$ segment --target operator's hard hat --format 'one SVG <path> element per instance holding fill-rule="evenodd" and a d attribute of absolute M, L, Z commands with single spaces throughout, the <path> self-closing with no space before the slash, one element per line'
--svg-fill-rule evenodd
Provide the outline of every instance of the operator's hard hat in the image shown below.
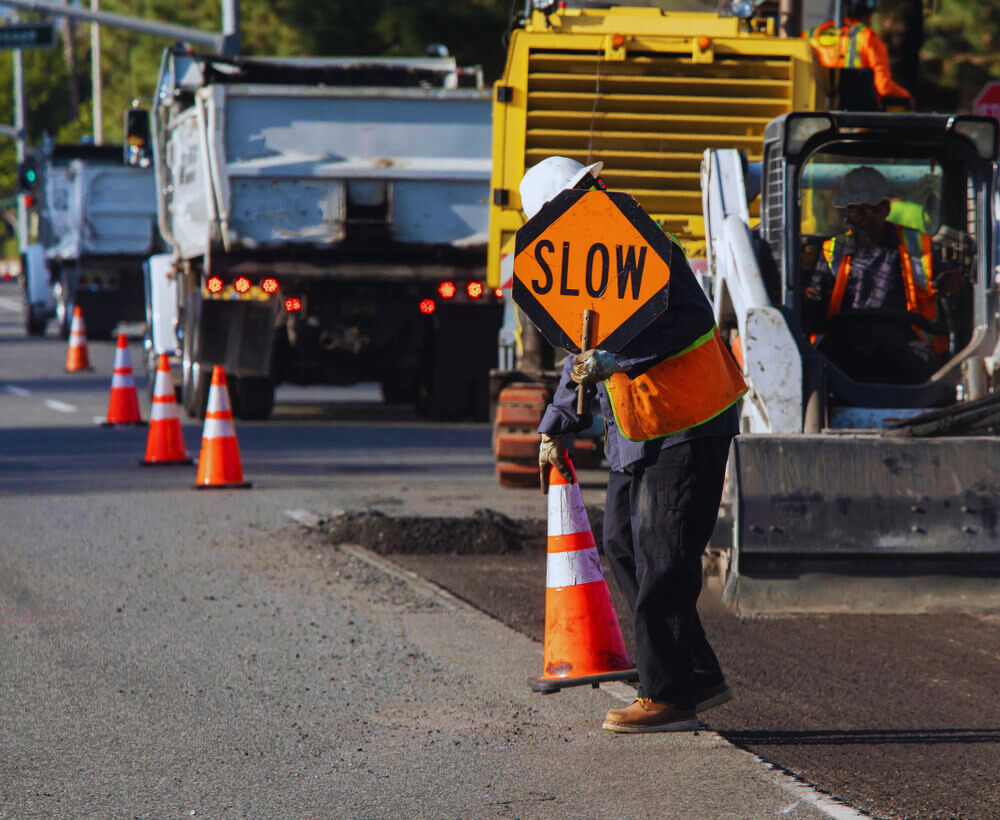
<path fill-rule="evenodd" d="M 834 203 L 836 207 L 842 208 L 852 205 L 866 204 L 877 205 L 884 201 L 889 199 L 889 187 L 886 178 L 876 169 L 870 166 L 860 166 L 847 173 L 841 181 L 834 196 Z"/>
<path fill-rule="evenodd" d="M 543 160 L 528 170 L 524 175 L 519 186 L 522 208 L 526 216 L 530 219 L 549 201 L 564 190 L 574 188 L 588 173 L 598 176 L 604 164 L 600 161 L 586 166 L 575 160 L 561 156 L 552 156 Z"/>

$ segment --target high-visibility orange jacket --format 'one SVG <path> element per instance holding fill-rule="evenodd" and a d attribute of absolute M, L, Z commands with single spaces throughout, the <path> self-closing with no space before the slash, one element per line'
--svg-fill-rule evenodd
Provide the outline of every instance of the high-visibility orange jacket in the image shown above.
<path fill-rule="evenodd" d="M 911 93 L 893 81 L 890 70 L 887 47 L 882 39 L 868 25 L 846 18 L 838 36 L 833 20 L 812 28 L 803 34 L 817 54 L 822 64 L 829 68 L 871 68 L 873 73 L 875 89 L 880 97 L 898 97 L 909 98 Z"/>
<path fill-rule="evenodd" d="M 901 270 L 906 298 L 907 310 L 921 315 L 932 322 L 937 320 L 936 292 L 933 283 L 933 258 L 931 236 L 918 230 L 893 224 L 897 236 Z M 836 315 L 840 312 L 850 272 L 851 256 L 844 252 L 844 245 L 837 241 L 839 237 L 833 237 L 823 244 L 822 251 L 827 264 L 836 277 L 827 312 L 828 318 Z M 948 350 L 948 339 L 945 334 L 930 338 L 931 344 L 939 354 Z M 915 328 L 918 335 L 923 339 L 924 333 Z"/>

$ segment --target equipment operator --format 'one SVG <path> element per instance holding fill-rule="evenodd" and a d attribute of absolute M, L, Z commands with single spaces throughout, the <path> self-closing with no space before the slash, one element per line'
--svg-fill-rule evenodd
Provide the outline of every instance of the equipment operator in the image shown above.
<path fill-rule="evenodd" d="M 804 324 L 807 331 L 813 331 L 819 351 L 856 380 L 894 384 L 915 384 L 925 382 L 940 365 L 950 345 L 937 309 L 940 300 L 947 313 L 947 297 L 959 291 L 965 282 L 958 271 L 941 271 L 942 265 L 929 234 L 887 221 L 890 210 L 889 186 L 884 176 L 874 167 L 860 166 L 845 174 L 834 196 L 834 205 L 844 211 L 848 232 L 825 241 L 805 291 Z M 819 332 L 840 314 L 852 314 L 854 326 L 820 336 Z M 925 320 L 921 329 L 906 321 L 906 314 L 917 314 Z"/>
<path fill-rule="evenodd" d="M 577 390 L 597 391 L 606 427 L 605 453 L 610 466 L 604 522 L 604 551 L 633 614 L 639 681 L 638 696 L 629 707 L 608 711 L 603 729 L 627 733 L 696 730 L 696 713 L 721 705 L 734 697 L 701 625 L 696 606 L 702 583 L 702 556 L 717 520 L 730 444 L 738 429 L 737 405 L 746 388 L 738 368 L 721 340 L 710 305 L 679 246 L 671 244 L 668 308 L 618 353 L 593 348 L 566 358 L 557 390 L 540 423 L 539 467 L 543 493 L 547 491 L 549 468 L 554 467 L 572 483 L 562 437 L 588 428 L 593 419 L 576 413 Z M 549 157 L 527 171 L 519 185 L 523 210 L 529 219 L 564 189 L 604 190 L 600 162 L 588 166 L 564 157 Z"/>
<path fill-rule="evenodd" d="M 889 65 L 888 50 L 885 43 L 871 27 L 871 18 L 877 6 L 877 0 L 853 0 L 849 6 L 848 15 L 838 33 L 835 21 L 828 21 L 813 28 L 803 34 L 815 51 L 822 65 L 828 68 L 868 68 L 872 70 L 875 89 L 880 101 L 890 98 L 902 98 L 908 100 L 912 97 L 907 90 L 893 81 Z"/>

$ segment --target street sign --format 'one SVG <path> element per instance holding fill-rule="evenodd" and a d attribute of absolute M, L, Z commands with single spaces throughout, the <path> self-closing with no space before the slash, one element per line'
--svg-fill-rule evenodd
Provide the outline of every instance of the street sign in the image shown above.
<path fill-rule="evenodd" d="M 973 113 L 977 115 L 991 116 L 1000 122 L 1000 81 L 992 81 L 985 84 L 974 100 L 973 105 Z"/>
<path fill-rule="evenodd" d="M 569 190 L 561 192 L 516 233 L 512 298 L 552 345 L 579 352 L 585 310 L 593 311 L 589 346 L 617 352 L 666 308 L 672 254 L 681 252 L 629 194 L 617 192 Z"/>
<path fill-rule="evenodd" d="M 0 25 L 0 49 L 30 49 L 51 48 L 54 44 L 54 26 L 52 22 L 45 22 L 41 23 Z"/>

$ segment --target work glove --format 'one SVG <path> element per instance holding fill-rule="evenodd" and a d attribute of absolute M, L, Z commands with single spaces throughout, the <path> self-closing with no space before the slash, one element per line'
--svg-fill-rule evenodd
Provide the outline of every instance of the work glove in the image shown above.
<path fill-rule="evenodd" d="M 619 366 L 610 352 L 598 349 L 588 349 L 576 356 L 570 375 L 573 381 L 586 387 L 603 381 L 614 373 L 625 372 L 626 368 Z"/>
<path fill-rule="evenodd" d="M 549 473 L 551 467 L 555 467 L 569 484 L 574 480 L 572 470 L 564 457 L 563 436 L 542 433 L 539 451 L 539 469 L 540 483 L 543 494 L 547 494 L 549 486 Z"/>

